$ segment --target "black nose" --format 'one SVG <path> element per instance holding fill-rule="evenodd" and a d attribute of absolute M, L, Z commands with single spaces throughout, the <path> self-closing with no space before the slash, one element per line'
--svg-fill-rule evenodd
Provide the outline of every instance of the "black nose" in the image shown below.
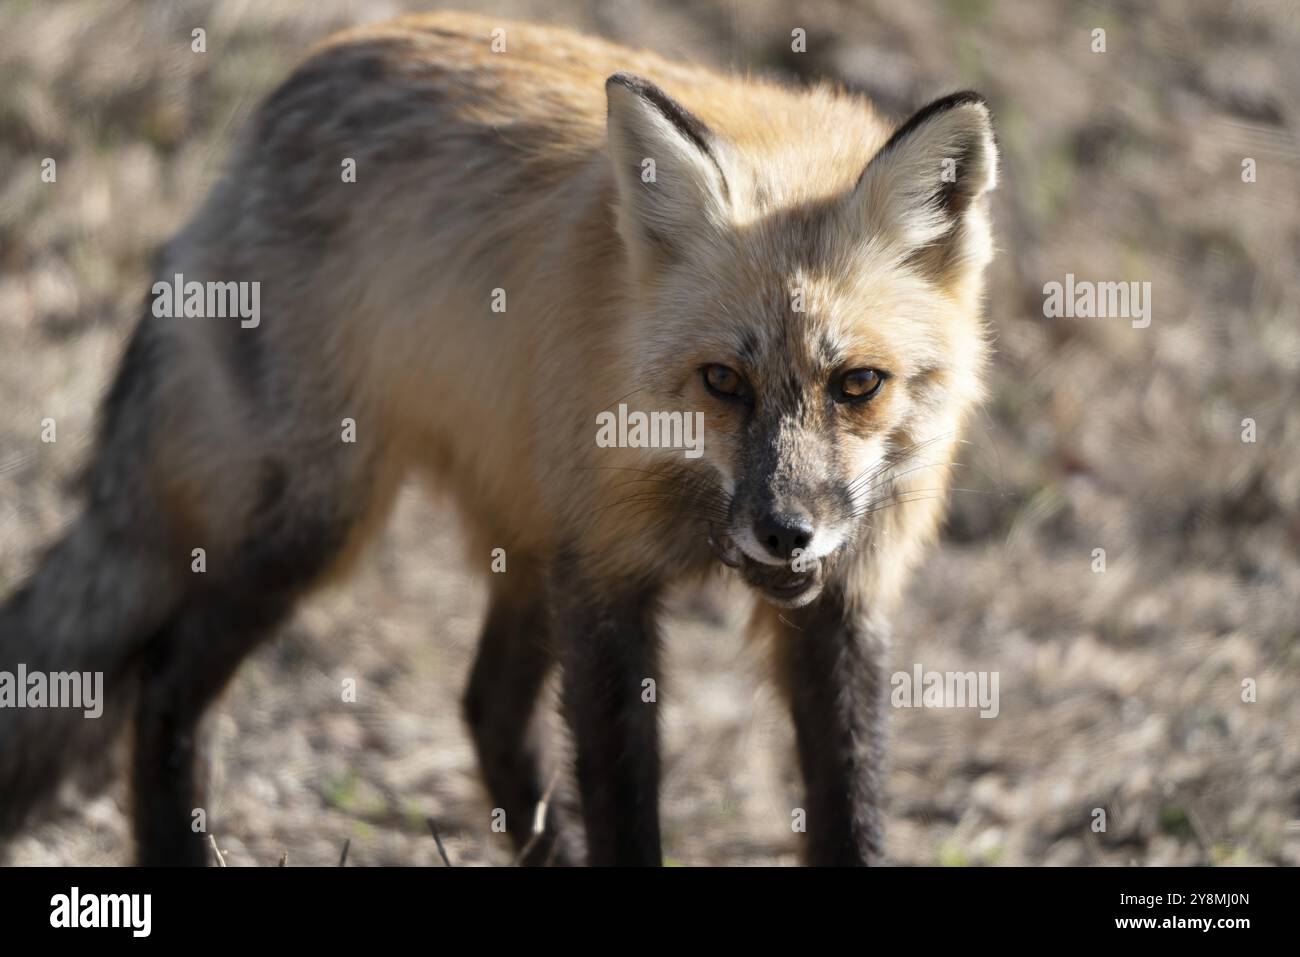
<path fill-rule="evenodd" d="M 754 533 L 757 540 L 772 555 L 783 560 L 791 559 L 794 549 L 805 549 L 811 540 L 814 530 L 811 518 L 802 512 L 786 512 L 782 513 L 770 513 L 754 522 Z"/>

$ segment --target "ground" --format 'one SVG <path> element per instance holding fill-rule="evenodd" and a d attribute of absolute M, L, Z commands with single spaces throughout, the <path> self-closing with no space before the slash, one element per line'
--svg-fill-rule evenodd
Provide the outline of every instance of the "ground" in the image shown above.
<path fill-rule="evenodd" d="M 564 2 L 483 4 L 488 11 L 568 24 L 685 59 L 803 79 L 828 76 L 866 92 L 899 117 L 934 94 L 971 87 L 990 98 L 1005 163 L 994 210 L 1000 252 L 992 271 L 989 316 L 997 351 L 989 403 L 971 432 L 945 536 L 915 579 L 890 652 L 890 670 L 996 671 L 1001 709 L 993 719 L 969 710 L 891 709 L 888 854 L 902 864 L 1300 864 L 1300 210 L 1300 9 L 1293 3 L 843 2 Z M 150 253 L 186 220 L 220 169 L 233 131 L 308 45 L 335 29 L 421 5 L 341 0 L 159 3 L 83 0 L 57 4 L 3 0 L 0 12 L 0 514 L 0 593 L 11 591 L 76 508 L 68 488 L 87 447 L 95 409 L 145 291 Z M 391 528 L 348 587 L 317 598 L 239 674 L 215 719 L 213 832 L 229 864 L 334 864 L 348 839 L 350 864 L 438 864 L 425 819 L 436 817 L 453 864 L 506 864 L 513 858 L 480 788 L 458 705 L 485 599 L 477 562 L 447 563 L 458 544 L 446 504 L 409 491 Z M 798 803 L 787 725 L 758 653 L 743 640 L 746 595 L 723 587 L 675 595 L 661 699 L 666 729 L 663 809 L 666 857 L 682 865 L 794 863 L 791 811 Z M 66 793 L 62 815 L 25 833 L 7 852 L 12 863 L 125 863 L 130 853 L 121 780 L 95 798 Z M 1043 285 L 1078 278 L 1151 282 L 1151 321 L 1045 318 Z M 57 183 L 41 182 L 43 158 L 57 159 Z M 39 441 L 44 418 L 57 421 L 57 442 Z M 206 29 L 207 53 L 191 51 L 193 28 Z M 341 704 L 339 686 L 354 678 L 357 702 Z M 793 30 L 806 30 L 806 53 L 791 50 Z"/>

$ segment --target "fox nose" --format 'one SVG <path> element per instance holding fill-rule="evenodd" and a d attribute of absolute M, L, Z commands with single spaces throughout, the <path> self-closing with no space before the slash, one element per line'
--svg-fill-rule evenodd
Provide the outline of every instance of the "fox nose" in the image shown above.
<path fill-rule="evenodd" d="M 801 511 L 791 511 L 780 513 L 770 513 L 754 522 L 754 533 L 757 540 L 770 554 L 782 560 L 792 559 L 794 549 L 805 549 L 811 540 L 814 530 L 811 517 Z"/>

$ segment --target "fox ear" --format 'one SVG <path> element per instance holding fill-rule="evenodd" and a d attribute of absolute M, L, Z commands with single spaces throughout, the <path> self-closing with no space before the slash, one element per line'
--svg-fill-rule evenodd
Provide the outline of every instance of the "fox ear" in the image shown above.
<path fill-rule="evenodd" d="M 680 257 L 691 238 L 719 228 L 725 220 L 728 203 L 728 186 L 718 158 L 719 143 L 705 124 L 652 83 L 626 73 L 616 73 L 606 81 L 609 148 L 617 186 L 619 229 L 633 256 L 646 264 Z"/>
<path fill-rule="evenodd" d="M 887 234 L 897 242 L 908 259 L 938 279 L 958 268 L 982 267 L 992 257 L 984 195 L 996 185 L 998 154 L 989 109 L 979 93 L 961 92 L 939 99 L 920 109 L 895 132 L 869 163 L 854 190 L 854 215 L 865 218 L 873 235 Z"/>

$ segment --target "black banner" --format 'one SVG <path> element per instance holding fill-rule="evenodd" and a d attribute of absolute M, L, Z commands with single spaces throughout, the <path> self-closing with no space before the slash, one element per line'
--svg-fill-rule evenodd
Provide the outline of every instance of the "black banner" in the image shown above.
<path fill-rule="evenodd" d="M 461 868 L 401 869 L 283 869 L 154 870 L 69 868 L 0 870 L 0 910 L 7 944 L 39 938 L 54 941 L 76 934 L 78 943 L 203 942 L 224 948 L 250 943 L 372 944 L 402 934 L 429 941 L 532 939 L 542 942 L 666 940 L 666 933 L 737 940 L 753 936 L 770 943 L 783 936 L 850 932 L 867 948 L 876 933 L 918 935 L 917 943 L 1041 939 L 1044 931 L 1071 942 L 1101 937 L 1184 944 L 1194 936 L 1228 947 L 1260 931 L 1276 933 L 1294 922 L 1295 874 L 1280 869 L 875 869 L 867 871 L 791 869 L 536 870 Z"/>

